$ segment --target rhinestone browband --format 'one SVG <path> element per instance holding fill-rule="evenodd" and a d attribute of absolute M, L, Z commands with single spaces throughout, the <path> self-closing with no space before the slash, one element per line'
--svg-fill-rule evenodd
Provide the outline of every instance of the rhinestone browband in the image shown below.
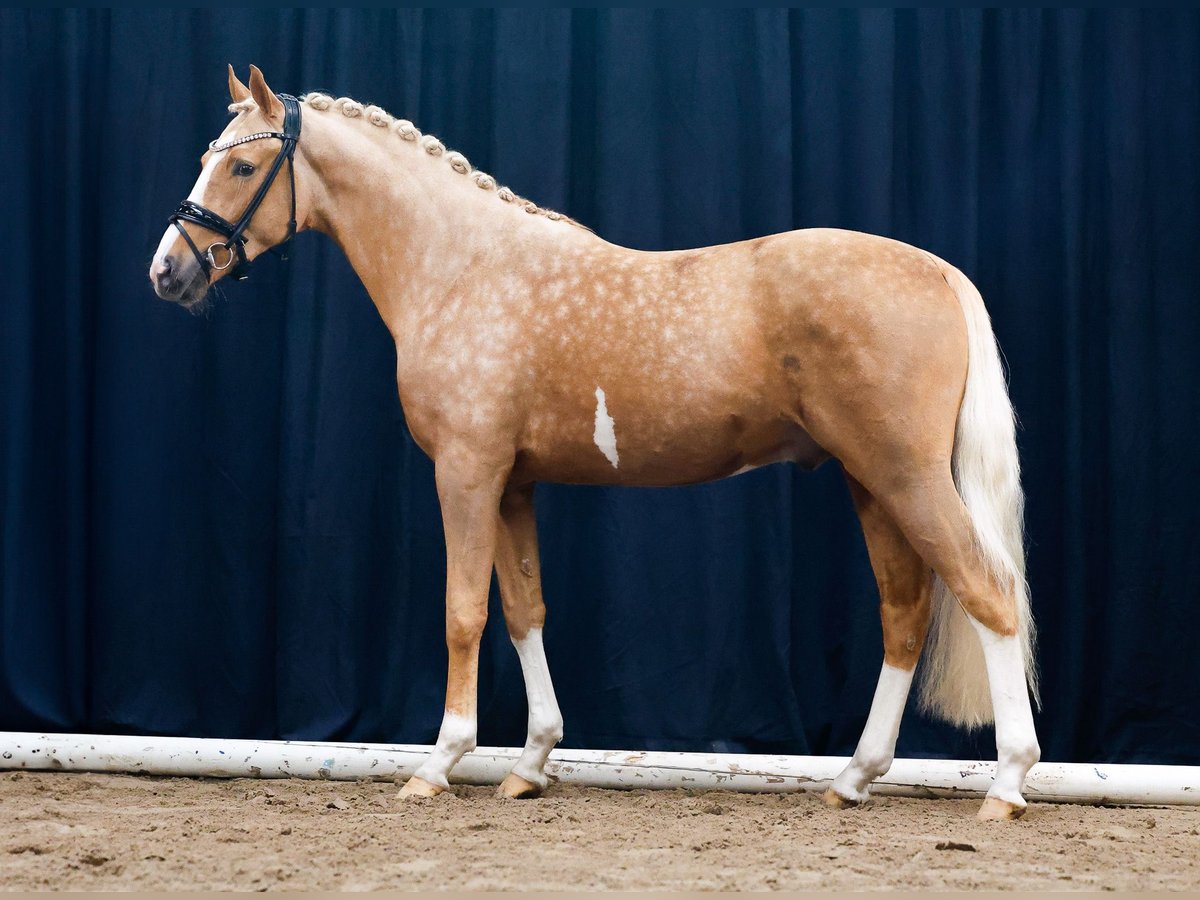
<path fill-rule="evenodd" d="M 277 132 L 261 132 L 248 135 L 222 143 L 215 140 L 209 144 L 209 150 L 217 152 L 226 150 L 238 145 L 265 138 L 274 138 L 282 140 L 286 138 L 285 134 Z"/>

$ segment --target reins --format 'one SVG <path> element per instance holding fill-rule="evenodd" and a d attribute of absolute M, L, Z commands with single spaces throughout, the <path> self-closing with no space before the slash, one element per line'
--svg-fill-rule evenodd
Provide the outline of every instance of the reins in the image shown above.
<path fill-rule="evenodd" d="M 271 138 L 280 140 L 282 144 L 263 181 L 238 220 L 233 224 L 213 211 L 191 200 L 183 200 L 169 220 L 181 233 L 208 278 L 213 270 L 222 271 L 232 268 L 228 276 L 240 281 L 247 277 L 250 261 L 246 258 L 244 233 L 275 180 L 285 160 L 288 164 L 290 185 L 290 216 L 287 236 L 279 246 L 284 247 L 296 234 L 296 196 L 294 166 L 294 155 L 301 129 L 300 103 L 293 95 L 278 94 L 285 110 L 283 132 L 259 132 L 224 142 L 213 141 L 209 146 L 211 152 L 220 152 L 251 141 Z M 222 236 L 224 240 L 215 241 L 202 252 L 183 226 L 181 221 L 189 221 Z M 223 260 L 218 260 L 218 251 L 224 251 Z M 286 259 L 286 252 L 280 249 L 281 256 Z"/>

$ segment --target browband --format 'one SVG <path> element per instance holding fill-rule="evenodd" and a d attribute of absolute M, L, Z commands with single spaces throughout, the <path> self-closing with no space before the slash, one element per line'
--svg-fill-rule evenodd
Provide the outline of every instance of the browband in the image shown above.
<path fill-rule="evenodd" d="M 209 147 L 211 151 L 218 152 L 226 150 L 238 145 L 265 138 L 276 138 L 284 141 L 287 137 L 286 133 L 276 132 L 259 132 L 220 143 L 216 140 L 210 142 Z"/>

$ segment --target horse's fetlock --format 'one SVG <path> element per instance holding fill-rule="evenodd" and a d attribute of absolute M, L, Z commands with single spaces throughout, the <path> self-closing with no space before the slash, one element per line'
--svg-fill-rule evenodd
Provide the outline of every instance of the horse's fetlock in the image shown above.
<path fill-rule="evenodd" d="M 564 733 L 563 720 L 560 718 L 533 724 L 530 729 L 529 734 L 530 739 L 541 746 L 555 746 L 562 740 Z"/>
<path fill-rule="evenodd" d="M 872 753 L 856 760 L 860 769 L 873 778 L 884 775 L 890 768 L 893 762 L 893 755 L 884 753 Z"/>

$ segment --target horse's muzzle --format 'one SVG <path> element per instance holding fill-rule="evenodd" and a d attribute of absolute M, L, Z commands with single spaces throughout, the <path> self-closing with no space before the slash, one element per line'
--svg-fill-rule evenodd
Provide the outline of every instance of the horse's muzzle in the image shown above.
<path fill-rule="evenodd" d="M 166 301 L 173 302 L 190 309 L 200 304 L 207 292 L 208 284 L 205 274 L 200 265 L 193 260 L 166 254 L 161 260 L 155 260 L 150 267 L 149 276 L 157 296 Z"/>

